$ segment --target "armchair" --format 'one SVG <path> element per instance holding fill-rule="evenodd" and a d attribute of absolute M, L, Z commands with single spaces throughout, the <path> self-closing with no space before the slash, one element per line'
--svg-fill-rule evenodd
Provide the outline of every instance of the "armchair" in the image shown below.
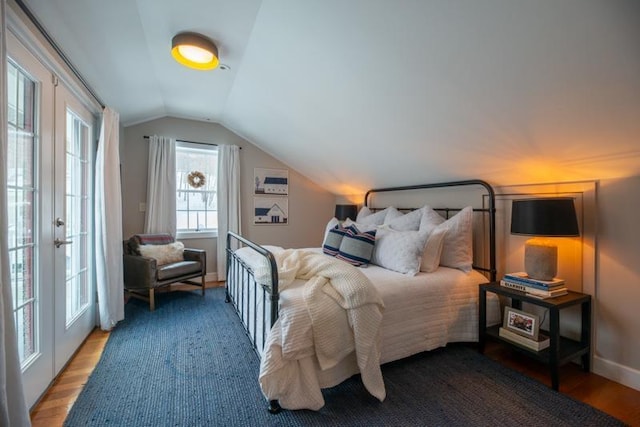
<path fill-rule="evenodd" d="M 206 251 L 197 249 L 184 249 L 182 256 L 174 250 L 169 257 L 157 257 L 143 256 L 140 249 L 140 245 L 145 245 L 144 252 L 150 252 L 147 245 L 169 245 L 176 242 L 171 234 L 138 234 L 123 242 L 124 282 L 124 288 L 132 296 L 149 302 L 150 311 L 155 310 L 155 292 L 157 288 L 180 282 L 202 287 L 202 297 L 205 293 Z M 189 280 L 197 277 L 201 277 L 201 283 Z M 175 249 L 169 246 L 165 247 L 169 249 Z"/>

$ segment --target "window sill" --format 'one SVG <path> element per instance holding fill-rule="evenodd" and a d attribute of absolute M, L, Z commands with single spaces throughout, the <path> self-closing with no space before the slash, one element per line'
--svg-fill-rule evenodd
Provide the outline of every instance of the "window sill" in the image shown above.
<path fill-rule="evenodd" d="M 213 238 L 217 238 L 218 234 L 217 229 L 212 231 L 181 231 L 183 232 L 178 231 L 176 234 L 176 239 L 196 239 Z"/>

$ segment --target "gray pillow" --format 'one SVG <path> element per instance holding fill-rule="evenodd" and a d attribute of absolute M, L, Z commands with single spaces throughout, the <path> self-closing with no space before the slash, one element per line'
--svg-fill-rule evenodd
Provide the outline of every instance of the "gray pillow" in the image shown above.
<path fill-rule="evenodd" d="M 324 240 L 322 249 L 325 254 L 332 256 L 336 256 L 339 252 L 340 248 L 343 238 L 348 231 L 347 229 L 340 227 L 340 225 L 336 225 L 336 226 L 328 231 Z"/>
<path fill-rule="evenodd" d="M 376 230 L 361 232 L 354 226 L 349 226 L 343 237 L 340 245 L 339 252 L 335 257 L 356 266 L 365 266 L 369 264 L 373 253 L 375 242 Z"/>

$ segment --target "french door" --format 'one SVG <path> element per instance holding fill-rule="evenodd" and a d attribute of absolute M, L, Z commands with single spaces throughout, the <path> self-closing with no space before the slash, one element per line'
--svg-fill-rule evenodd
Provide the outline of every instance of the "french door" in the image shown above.
<path fill-rule="evenodd" d="M 8 240 L 14 316 L 27 403 L 33 405 L 63 367 L 95 325 L 95 283 L 92 265 L 92 206 L 91 199 L 93 156 L 93 116 L 62 84 L 57 83 L 51 73 L 8 32 L 7 43 L 9 58 L 7 66 L 8 126 Z"/>

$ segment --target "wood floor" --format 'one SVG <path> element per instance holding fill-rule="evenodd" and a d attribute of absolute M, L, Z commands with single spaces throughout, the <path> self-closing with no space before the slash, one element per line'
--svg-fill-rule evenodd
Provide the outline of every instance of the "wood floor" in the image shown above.
<path fill-rule="evenodd" d="M 96 329 L 90 335 L 66 368 L 58 377 L 50 389 L 32 411 L 31 416 L 33 427 L 54 427 L 62 425 L 66 416 L 99 359 L 110 333 Z M 615 417 L 632 426 L 640 426 L 640 392 L 609 380 L 596 374 L 583 372 L 577 365 L 570 364 L 562 367 L 560 377 L 560 392 L 591 405 Z M 501 363 L 549 385 L 550 381 L 547 367 L 511 351 L 496 343 L 487 343 L 486 355 Z"/>
<path fill-rule="evenodd" d="M 640 392 L 631 388 L 607 379 L 597 374 L 583 372 L 577 364 L 570 363 L 560 368 L 560 380 L 559 391 L 580 401 L 584 402 L 613 416 L 631 426 L 640 426 Z M 541 363 L 530 359 L 497 343 L 487 342 L 485 354 L 489 357 L 505 365 L 545 384 L 551 387 L 551 380 L 548 367 Z"/>
<path fill-rule="evenodd" d="M 81 391 L 89 376 L 99 359 L 110 333 L 95 329 L 89 336 L 68 365 L 57 378 L 54 383 L 40 401 L 31 412 L 32 427 L 51 427 L 62 426 L 67 414 Z"/>

